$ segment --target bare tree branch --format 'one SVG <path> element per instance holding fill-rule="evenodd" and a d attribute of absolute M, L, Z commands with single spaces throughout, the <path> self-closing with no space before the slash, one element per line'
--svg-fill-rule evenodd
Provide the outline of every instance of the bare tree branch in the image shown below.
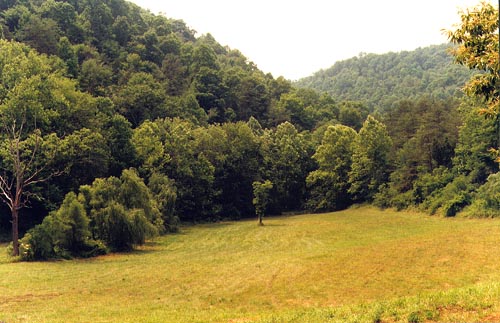
<path fill-rule="evenodd" d="M 7 180 L 5 175 L 1 175 L 3 176 L 0 176 L 0 198 L 7 204 L 10 209 L 12 209 L 13 205 L 12 192 L 11 193 L 12 187 L 12 182 L 9 184 Z"/>

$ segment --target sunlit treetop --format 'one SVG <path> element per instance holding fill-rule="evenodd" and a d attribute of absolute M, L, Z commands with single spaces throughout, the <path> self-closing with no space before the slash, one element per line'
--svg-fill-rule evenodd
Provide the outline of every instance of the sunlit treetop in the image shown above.
<path fill-rule="evenodd" d="M 458 45 L 453 51 L 457 63 L 482 72 L 471 78 L 464 88 L 465 93 L 470 96 L 482 99 L 488 105 L 481 112 L 487 115 L 493 117 L 500 115 L 500 61 L 499 57 L 500 53 L 499 44 L 499 14 L 498 9 L 491 4 L 483 1 L 477 6 L 473 8 L 465 10 L 460 13 L 461 18 L 461 22 L 456 29 L 447 32 L 450 41 Z"/>

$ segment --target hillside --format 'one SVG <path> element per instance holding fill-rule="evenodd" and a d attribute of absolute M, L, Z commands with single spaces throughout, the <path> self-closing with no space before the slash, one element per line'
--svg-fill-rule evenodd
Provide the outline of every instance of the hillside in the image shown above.
<path fill-rule="evenodd" d="M 272 100 L 278 100 L 281 93 L 290 91 L 289 81 L 275 79 L 270 75 L 266 75 L 237 50 L 222 46 L 209 34 L 198 36 L 182 21 L 151 13 L 130 2 L 121 0 L 105 0 L 31 1 L 14 0 L 0 2 L 0 38 L 22 42 L 44 54 L 58 56 L 64 63 L 67 77 L 77 80 L 79 89 L 95 96 L 110 98 L 117 112 L 126 117 L 135 127 L 145 120 L 161 117 L 181 117 L 201 123 L 246 120 L 252 115 L 264 121 Z"/>
<path fill-rule="evenodd" d="M 391 107 L 395 102 L 402 100 L 414 100 L 424 96 L 431 96 L 435 98 L 444 99 L 461 95 L 460 90 L 466 81 L 472 74 L 470 70 L 453 62 L 453 58 L 449 53 L 449 45 L 444 44 L 417 49 L 413 51 L 394 52 L 380 55 L 372 54 L 363 54 L 357 57 L 335 63 L 332 67 L 317 72 L 311 76 L 300 80 L 295 83 L 296 86 L 315 89 L 319 91 L 327 92 L 339 101 L 349 100 L 362 102 L 368 104 L 370 110 L 384 111 Z"/>
<path fill-rule="evenodd" d="M 85 322 L 127 323 L 136 322 L 162 323 L 191 322 L 291 322 L 314 323 L 337 322 L 419 322 L 430 321 L 453 322 L 484 322 L 500 312 L 498 279 L 500 275 L 500 220 L 448 219 L 418 216 L 414 213 L 384 211 L 362 208 L 327 214 L 272 218 L 265 219 L 263 227 L 256 226 L 256 221 L 229 222 L 183 228 L 182 233 L 163 237 L 131 254 L 116 254 L 89 260 L 25 263 L 10 263 L 0 254 L 0 321 L 9 323 L 36 322 L 40 323 Z"/>
<path fill-rule="evenodd" d="M 482 102 L 455 97 L 470 72 L 452 64 L 445 45 L 396 54 L 366 55 L 339 63 L 321 74 L 341 77 L 340 92 L 328 94 L 309 88 L 298 88 L 288 80 L 263 73 L 238 50 L 220 45 L 209 33 L 198 37 L 184 22 L 148 12 L 125 0 L 80 0 L 53 1 L 11 0 L 0 2 L 0 200 L 0 231 L 12 234 L 12 255 L 24 255 L 26 260 L 93 256 L 106 252 L 131 250 L 158 235 L 175 232 L 182 223 L 205 223 L 254 217 L 258 209 L 267 215 L 307 211 L 320 212 L 344 209 L 354 204 L 373 203 L 380 207 L 409 208 L 452 216 L 465 209 L 472 216 L 500 216 L 495 188 L 500 179 L 497 165 L 488 150 L 499 145 L 495 122 L 478 115 Z M 496 83 L 483 89 L 493 89 L 492 99 L 498 97 Z M 494 42 L 496 29 L 484 39 Z M 499 79 L 489 75 L 487 69 L 484 81 Z"/>

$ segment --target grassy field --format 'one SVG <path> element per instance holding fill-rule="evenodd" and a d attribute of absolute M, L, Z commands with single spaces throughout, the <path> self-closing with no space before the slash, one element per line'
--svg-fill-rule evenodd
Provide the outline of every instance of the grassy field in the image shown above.
<path fill-rule="evenodd" d="M 88 260 L 60 261 L 40 263 L 12 263 L 4 254 L 0 255 L 0 322 L 10 323 L 107 322 L 233 322 L 382 322 L 469 321 L 500 322 L 500 220 L 445 219 L 409 213 L 383 212 L 369 207 L 328 214 L 267 218 L 264 227 L 257 226 L 255 221 L 233 222 L 183 228 L 182 233 L 160 238 L 131 254 L 115 254 Z"/>

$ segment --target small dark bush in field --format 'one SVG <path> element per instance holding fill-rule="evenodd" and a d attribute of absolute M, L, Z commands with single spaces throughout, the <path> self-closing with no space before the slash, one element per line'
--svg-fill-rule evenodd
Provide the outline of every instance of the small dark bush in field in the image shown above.
<path fill-rule="evenodd" d="M 422 322 L 422 318 L 421 320 L 420 315 L 418 312 L 413 312 L 409 314 L 408 319 L 408 323 L 418 323 Z"/>

